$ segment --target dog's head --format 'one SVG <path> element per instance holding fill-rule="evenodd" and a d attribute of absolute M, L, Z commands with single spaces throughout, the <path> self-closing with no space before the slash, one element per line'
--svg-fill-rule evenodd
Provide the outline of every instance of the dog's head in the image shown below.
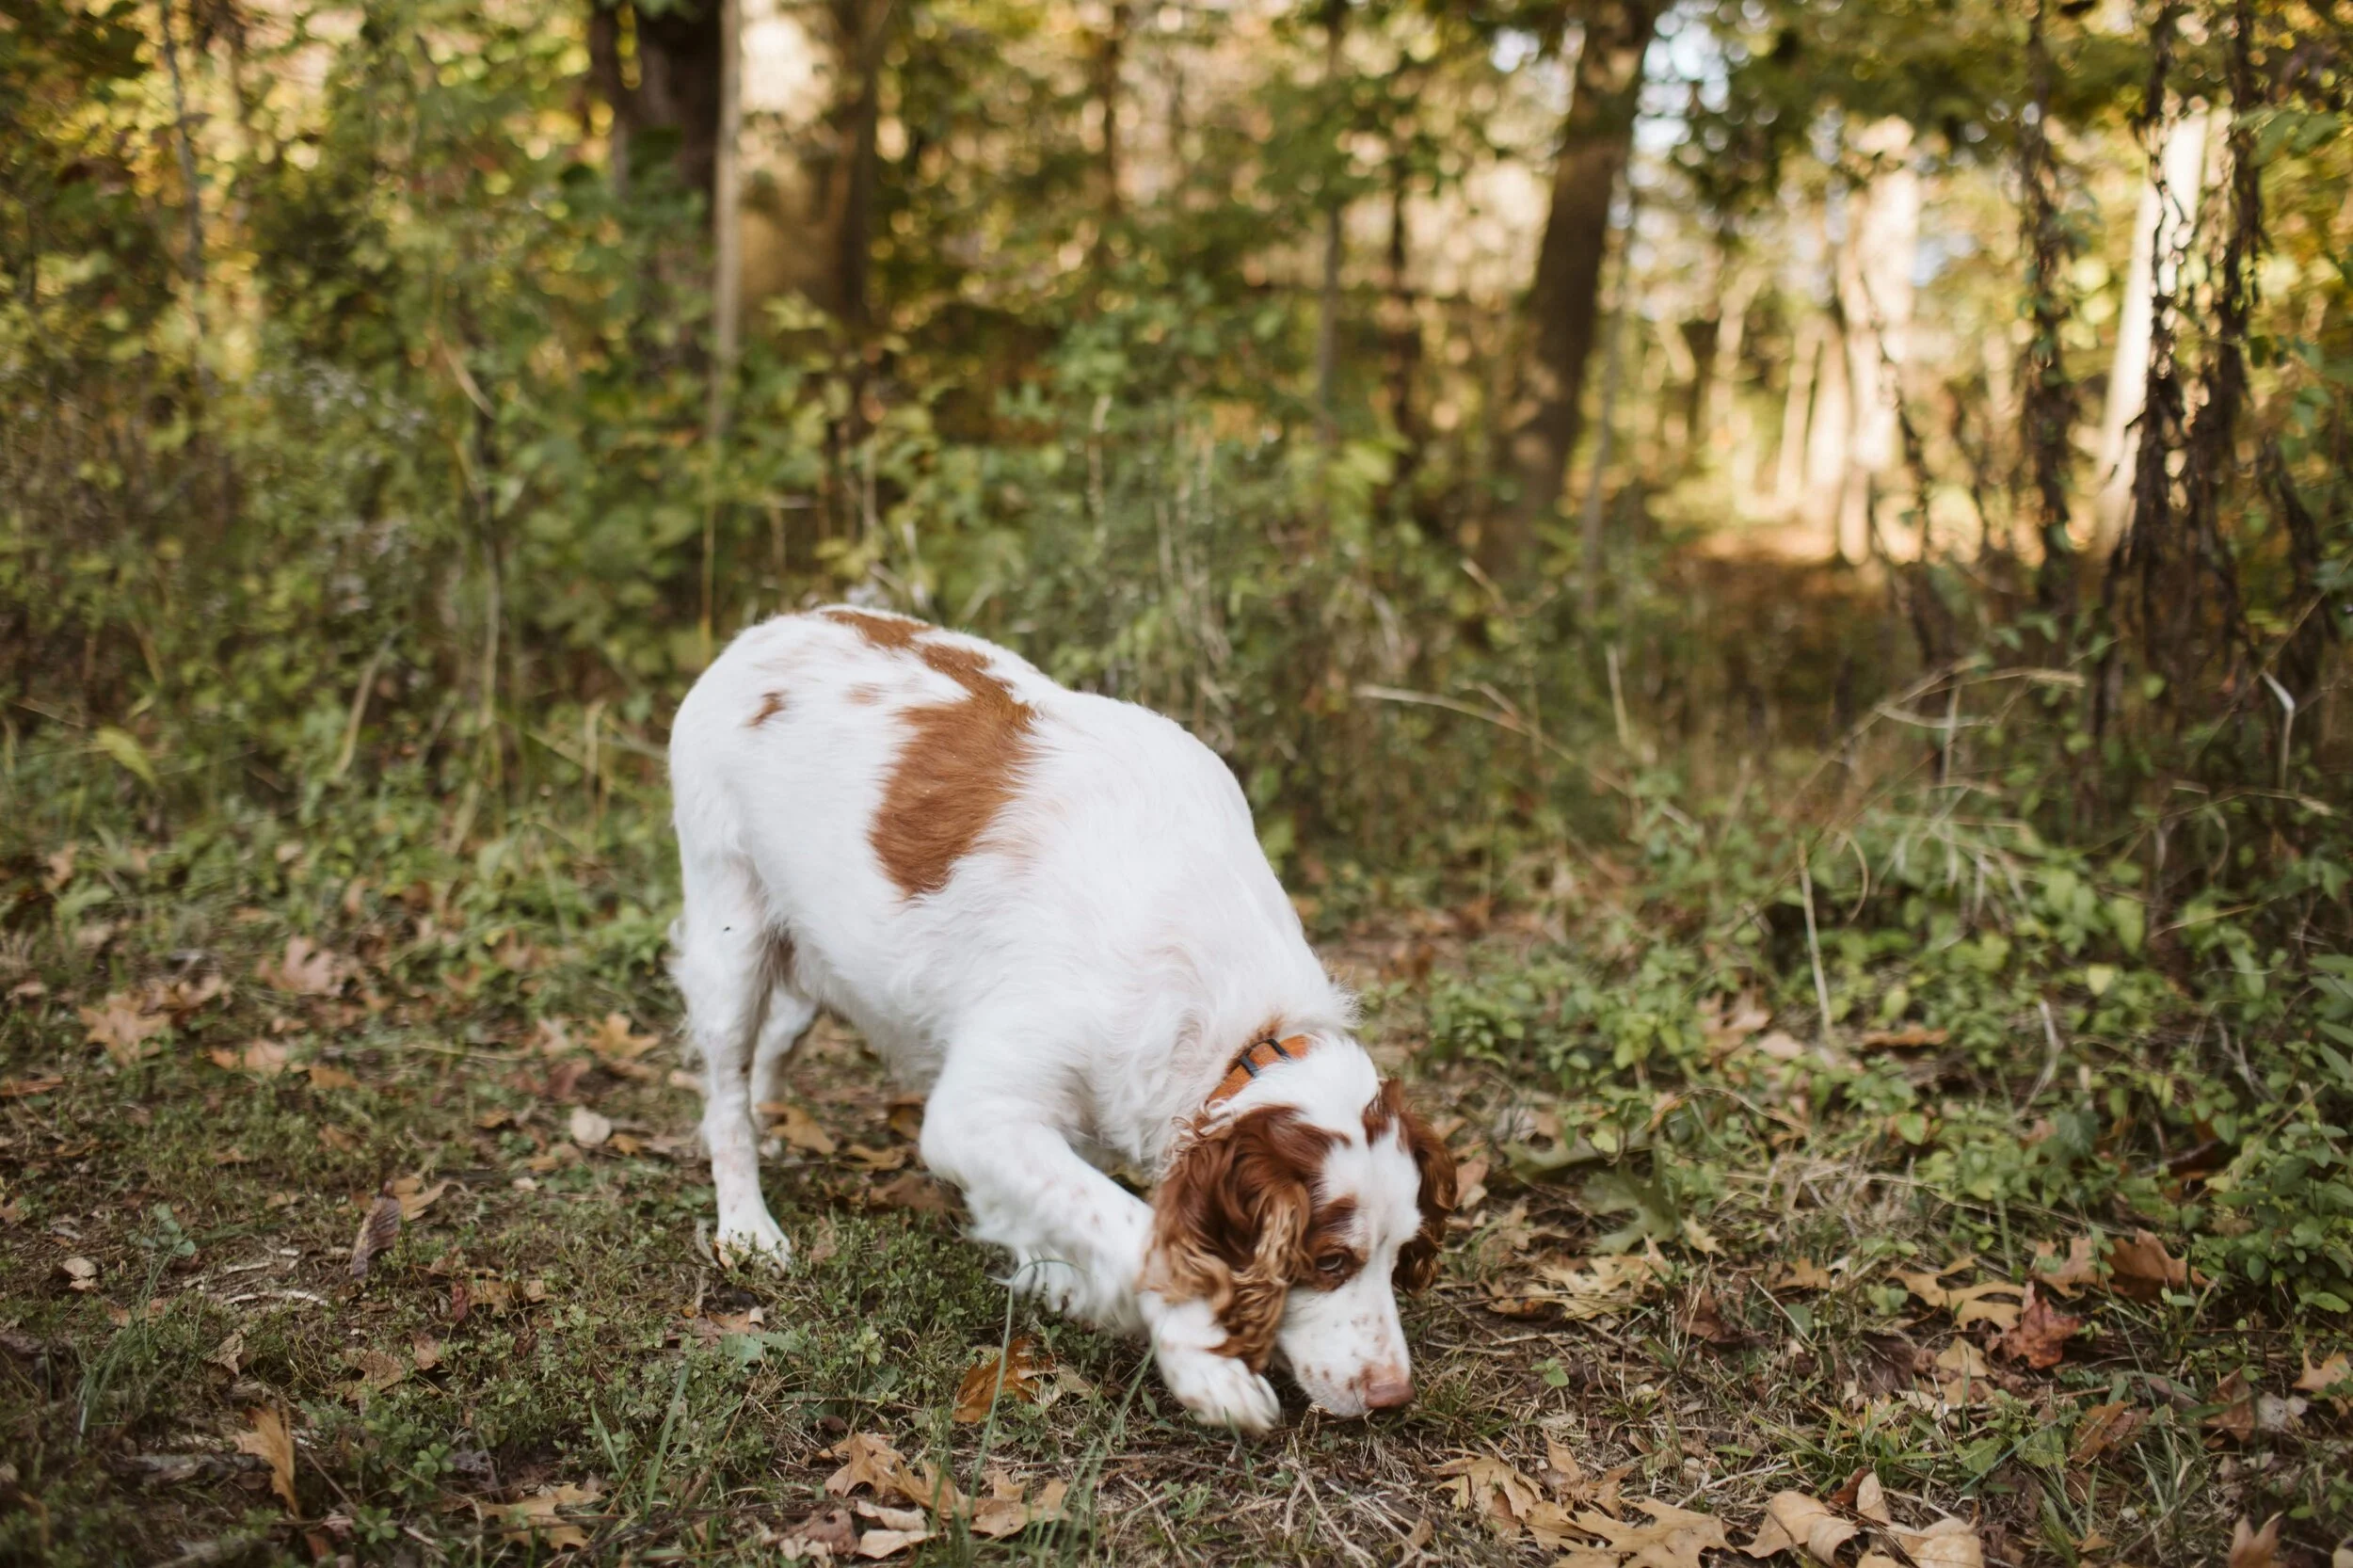
<path fill-rule="evenodd" d="M 1171 1301 L 1201 1300 L 1214 1312 L 1227 1337 L 1220 1351 L 1260 1370 L 1279 1359 L 1319 1407 L 1346 1417 L 1403 1404 L 1412 1396 L 1411 1368 L 1396 1302 L 1396 1291 L 1421 1289 L 1433 1280 L 1455 1188 L 1453 1161 L 1443 1144 L 1405 1103 L 1396 1083 L 1380 1081 L 1360 1050 L 1319 1051 L 1253 1083 L 1245 1094 L 1203 1113 L 1186 1128 L 1154 1197 L 1155 1235 L 1146 1285 Z"/>

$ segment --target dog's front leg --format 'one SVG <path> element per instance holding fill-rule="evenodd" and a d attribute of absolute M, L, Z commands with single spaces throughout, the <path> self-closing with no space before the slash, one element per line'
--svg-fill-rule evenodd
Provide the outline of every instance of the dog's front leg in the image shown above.
<path fill-rule="evenodd" d="M 1035 1097 L 988 1093 L 949 1071 L 927 1101 L 920 1148 L 927 1166 L 962 1189 L 973 1216 L 976 1238 L 1009 1249 L 1016 1261 L 1016 1286 L 1042 1295 L 1060 1309 L 1112 1330 L 1147 1330 L 1164 1380 L 1182 1406 L 1205 1423 L 1264 1432 L 1279 1419 L 1279 1403 L 1271 1385 L 1244 1363 L 1216 1352 L 1225 1336 L 1205 1303 L 1170 1304 L 1138 1288 L 1151 1238 L 1152 1209 L 1079 1156 L 1062 1131 L 1041 1119 Z"/>

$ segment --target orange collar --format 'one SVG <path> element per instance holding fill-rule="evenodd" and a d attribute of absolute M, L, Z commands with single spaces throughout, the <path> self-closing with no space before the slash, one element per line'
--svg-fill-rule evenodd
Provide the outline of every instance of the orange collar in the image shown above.
<path fill-rule="evenodd" d="M 1271 1035 L 1255 1042 L 1235 1058 L 1227 1072 L 1205 1101 L 1206 1105 L 1213 1106 L 1233 1097 L 1263 1072 L 1279 1062 L 1297 1060 L 1312 1049 L 1312 1038 L 1301 1033 L 1279 1039 Z"/>

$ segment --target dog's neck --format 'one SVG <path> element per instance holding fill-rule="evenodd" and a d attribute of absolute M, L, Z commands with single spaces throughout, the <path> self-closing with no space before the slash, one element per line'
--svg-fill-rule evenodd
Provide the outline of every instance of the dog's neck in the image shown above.
<path fill-rule="evenodd" d="M 1210 1110 L 1234 1097 L 1266 1071 L 1282 1063 L 1299 1060 L 1315 1048 L 1313 1037 L 1297 1033 L 1281 1038 L 1270 1033 L 1253 1042 L 1233 1059 L 1225 1076 L 1203 1101 L 1203 1110 Z"/>

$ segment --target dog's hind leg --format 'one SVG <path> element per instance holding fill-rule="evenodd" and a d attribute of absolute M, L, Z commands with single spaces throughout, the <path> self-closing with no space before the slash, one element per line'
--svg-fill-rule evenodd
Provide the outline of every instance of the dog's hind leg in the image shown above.
<path fill-rule="evenodd" d="M 818 1010 L 816 1003 L 796 988 L 791 977 L 792 953 L 789 941 L 779 943 L 771 956 L 771 979 L 764 1018 L 759 1032 L 750 1071 L 750 1096 L 754 1110 L 784 1099 L 784 1068 L 794 1048 L 808 1030 Z"/>
<path fill-rule="evenodd" d="M 782 1268 L 790 1259 L 790 1243 L 769 1212 L 760 1190 L 752 1081 L 756 1052 L 770 1008 L 774 936 L 753 872 L 732 856 L 707 854 L 681 841 L 684 912 L 674 929 L 671 971 L 686 1000 L 689 1039 L 699 1059 L 704 1096 L 702 1130 L 710 1158 L 718 1208 L 717 1252 L 724 1262 L 761 1256 Z"/>

